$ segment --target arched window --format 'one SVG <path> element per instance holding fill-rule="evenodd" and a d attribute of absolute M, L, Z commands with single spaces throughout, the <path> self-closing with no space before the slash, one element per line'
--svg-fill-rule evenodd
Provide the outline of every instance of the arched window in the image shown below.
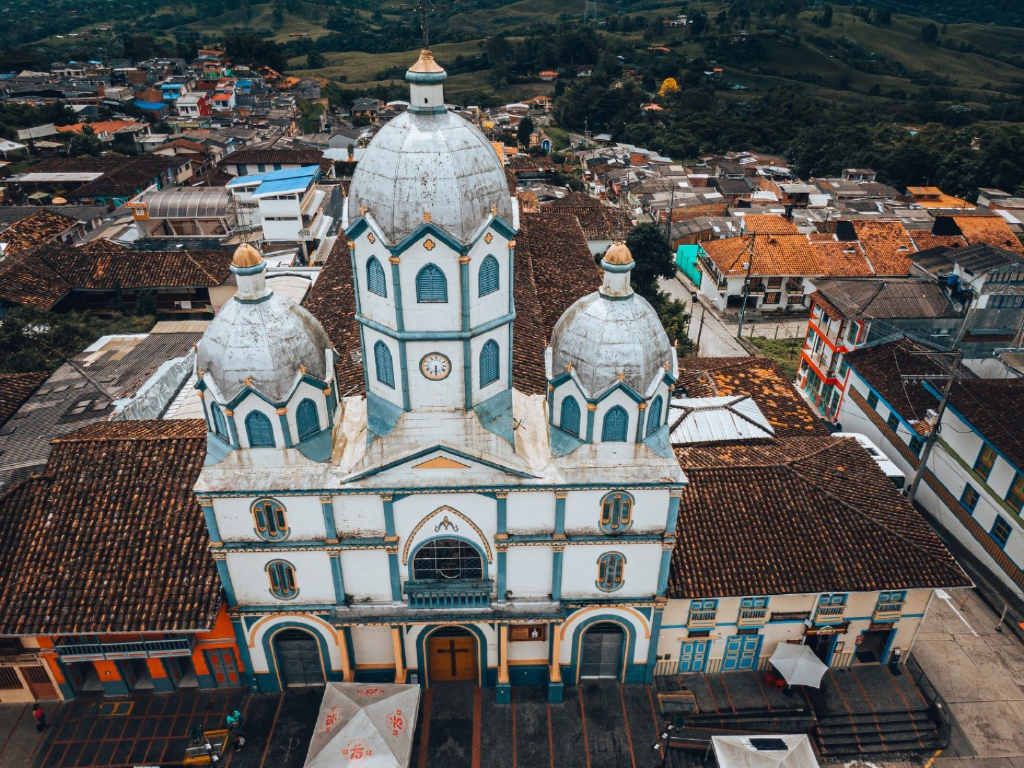
<path fill-rule="evenodd" d="M 658 430 L 661 425 L 663 402 L 662 398 L 659 394 L 652 402 L 648 410 L 647 423 L 647 435 L 649 436 Z"/>
<path fill-rule="evenodd" d="M 293 565 L 283 560 L 276 560 L 268 563 L 265 569 L 269 579 L 270 591 L 275 597 L 282 599 L 292 599 L 298 595 L 295 576 L 295 570 Z"/>
<path fill-rule="evenodd" d="M 499 265 L 497 259 L 491 255 L 487 255 L 482 262 L 479 271 L 479 296 L 484 296 L 499 290 Z"/>
<path fill-rule="evenodd" d="M 274 499 L 264 498 L 255 501 L 250 508 L 253 516 L 255 531 L 262 539 L 269 541 L 279 541 L 287 538 L 289 531 L 285 509 L 281 503 Z"/>
<path fill-rule="evenodd" d="M 389 387 L 394 388 L 394 375 L 391 352 L 386 344 L 382 341 L 377 341 L 374 345 L 374 356 L 377 380 Z"/>
<path fill-rule="evenodd" d="M 368 260 L 366 268 L 367 286 L 370 292 L 383 297 L 387 297 L 385 274 L 383 269 L 380 263 L 376 257 L 372 257 Z"/>
<path fill-rule="evenodd" d="M 213 403 L 211 409 L 214 431 L 217 435 L 226 439 L 228 438 L 228 432 L 224 415 L 218 404 Z"/>
<path fill-rule="evenodd" d="M 275 442 L 273 431 L 270 420 L 266 415 L 259 411 L 252 411 L 246 416 L 245 423 L 249 445 L 251 448 L 270 447 L 275 447 Z"/>
<path fill-rule="evenodd" d="M 625 442 L 627 438 L 628 416 L 624 408 L 620 406 L 615 406 L 606 413 L 604 418 L 602 430 L 602 442 Z"/>
<path fill-rule="evenodd" d="M 600 556 L 597 562 L 598 566 L 598 576 L 595 585 L 602 591 L 609 592 L 618 590 L 624 584 L 623 575 L 625 559 L 622 554 L 615 552 L 609 552 Z"/>
<path fill-rule="evenodd" d="M 480 376 L 480 387 L 482 388 L 499 379 L 500 370 L 499 355 L 499 348 L 497 343 L 492 340 L 488 340 L 483 346 L 479 356 Z"/>
<path fill-rule="evenodd" d="M 422 303 L 447 303 L 447 285 L 445 276 L 441 269 L 432 264 L 428 264 L 419 271 L 416 278 L 417 302 Z"/>
<path fill-rule="evenodd" d="M 320 428 L 319 418 L 316 406 L 312 400 L 307 398 L 301 401 L 296 412 L 296 418 L 299 440 L 301 441 L 319 432 Z"/>
<path fill-rule="evenodd" d="M 613 492 L 608 494 L 602 499 L 599 526 L 604 533 L 613 534 L 619 534 L 628 531 L 632 524 L 632 512 L 634 501 L 630 494 L 623 492 Z"/>
<path fill-rule="evenodd" d="M 441 538 L 429 541 L 418 549 L 413 559 L 413 575 L 415 580 L 479 580 L 483 578 L 483 563 L 480 553 L 470 544 L 460 539 Z"/>
<path fill-rule="evenodd" d="M 578 404 L 575 398 L 571 396 L 564 397 L 561 404 L 560 425 L 561 429 L 578 437 L 580 433 L 580 422 L 581 412 Z"/>

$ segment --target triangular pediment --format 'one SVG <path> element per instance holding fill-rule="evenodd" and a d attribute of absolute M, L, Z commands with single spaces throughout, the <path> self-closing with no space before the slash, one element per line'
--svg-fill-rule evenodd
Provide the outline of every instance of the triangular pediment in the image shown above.
<path fill-rule="evenodd" d="M 522 466 L 515 466 L 496 457 L 485 455 L 474 455 L 467 451 L 439 444 L 406 455 L 373 467 L 367 467 L 352 477 L 348 481 L 373 478 L 375 484 L 382 482 L 393 482 L 397 484 L 426 485 L 444 483 L 448 480 L 460 484 L 486 483 L 499 481 L 501 477 L 523 479 L 536 477 Z"/>
<path fill-rule="evenodd" d="M 411 468 L 417 470 L 456 469 L 454 470 L 471 469 L 470 465 L 456 461 L 444 455 L 439 455 Z"/>

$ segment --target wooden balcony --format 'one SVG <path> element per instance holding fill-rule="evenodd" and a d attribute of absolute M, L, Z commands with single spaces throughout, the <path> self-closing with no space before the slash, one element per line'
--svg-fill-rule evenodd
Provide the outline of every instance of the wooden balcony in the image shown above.
<path fill-rule="evenodd" d="M 737 625 L 743 627 L 758 627 L 762 626 L 766 623 L 767 613 L 767 608 L 758 608 L 754 609 L 741 609 L 738 616 Z"/>
<path fill-rule="evenodd" d="M 845 605 L 833 605 L 831 606 L 819 606 L 815 614 L 814 622 L 817 624 L 823 624 L 842 623 L 845 611 Z"/>
<path fill-rule="evenodd" d="M 904 602 L 886 602 L 877 604 L 872 616 L 872 621 L 879 622 L 891 622 L 900 620 L 904 606 Z"/>
<path fill-rule="evenodd" d="M 489 606 L 493 589 L 493 580 L 458 580 L 448 581 L 422 580 L 407 582 L 402 589 L 408 597 L 410 607 L 417 608 L 480 608 Z"/>
<path fill-rule="evenodd" d="M 709 629 L 715 626 L 717 615 L 717 609 L 710 611 L 696 611 L 690 612 L 687 623 L 687 629 Z"/>

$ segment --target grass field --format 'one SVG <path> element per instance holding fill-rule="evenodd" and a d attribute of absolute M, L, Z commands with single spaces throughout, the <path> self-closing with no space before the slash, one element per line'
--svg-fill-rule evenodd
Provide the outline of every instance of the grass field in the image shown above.
<path fill-rule="evenodd" d="M 801 349 L 803 345 L 803 337 L 788 339 L 772 339 L 754 336 L 750 340 L 762 354 L 778 362 L 788 378 L 795 381 L 799 363 Z"/>

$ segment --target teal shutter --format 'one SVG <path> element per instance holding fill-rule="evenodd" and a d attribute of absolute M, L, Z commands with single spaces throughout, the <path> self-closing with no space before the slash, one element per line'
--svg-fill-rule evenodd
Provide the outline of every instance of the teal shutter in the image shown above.
<path fill-rule="evenodd" d="M 608 411 L 604 418 L 602 430 L 602 442 L 625 442 L 627 438 L 628 416 L 624 408 L 620 406 L 615 406 Z"/>
<path fill-rule="evenodd" d="M 578 437 L 580 433 L 580 420 L 581 412 L 578 403 L 574 397 L 568 396 L 563 399 L 561 406 L 560 425 L 561 429 Z"/>
<path fill-rule="evenodd" d="M 377 380 L 389 387 L 394 388 L 394 376 L 391 352 L 385 343 L 381 341 L 377 341 L 374 346 L 374 355 Z"/>
<path fill-rule="evenodd" d="M 312 400 L 308 399 L 304 399 L 299 405 L 297 409 L 296 416 L 299 438 L 300 441 L 320 431 L 319 419 L 316 407 Z"/>
<path fill-rule="evenodd" d="M 275 443 L 272 426 L 267 416 L 258 411 L 252 411 L 247 416 L 245 420 L 245 424 L 250 447 L 256 448 L 263 447 L 274 447 Z"/>
<path fill-rule="evenodd" d="M 499 267 L 497 259 L 493 255 L 488 255 L 483 260 L 479 272 L 479 295 L 481 297 L 499 290 Z"/>
<path fill-rule="evenodd" d="M 647 435 L 649 436 L 658 430 L 661 425 L 663 402 L 662 397 L 658 396 L 652 402 L 648 410 Z"/>
<path fill-rule="evenodd" d="M 447 303 L 447 283 L 443 272 L 436 266 L 432 264 L 427 264 L 418 273 L 416 279 L 417 301 L 421 303 Z"/>
<path fill-rule="evenodd" d="M 620 588 L 623 583 L 624 557 L 618 553 L 611 552 L 601 555 L 598 561 L 598 574 L 597 587 L 603 591 L 614 591 Z"/>
<path fill-rule="evenodd" d="M 227 429 L 224 416 L 219 406 L 215 402 L 211 409 L 213 420 L 214 432 L 219 436 L 227 438 Z"/>
<path fill-rule="evenodd" d="M 370 292 L 383 297 L 387 297 L 385 274 L 383 269 L 376 257 L 371 257 L 367 263 L 366 269 L 367 285 Z"/>
<path fill-rule="evenodd" d="M 273 595 L 282 599 L 289 599 L 297 596 L 298 592 L 296 584 L 294 568 L 291 564 L 285 561 L 273 561 L 266 566 L 270 585 L 270 590 Z"/>
<path fill-rule="evenodd" d="M 499 347 L 495 341 L 489 340 L 484 345 L 480 354 L 480 387 L 482 388 L 499 379 L 500 366 L 499 361 Z"/>

